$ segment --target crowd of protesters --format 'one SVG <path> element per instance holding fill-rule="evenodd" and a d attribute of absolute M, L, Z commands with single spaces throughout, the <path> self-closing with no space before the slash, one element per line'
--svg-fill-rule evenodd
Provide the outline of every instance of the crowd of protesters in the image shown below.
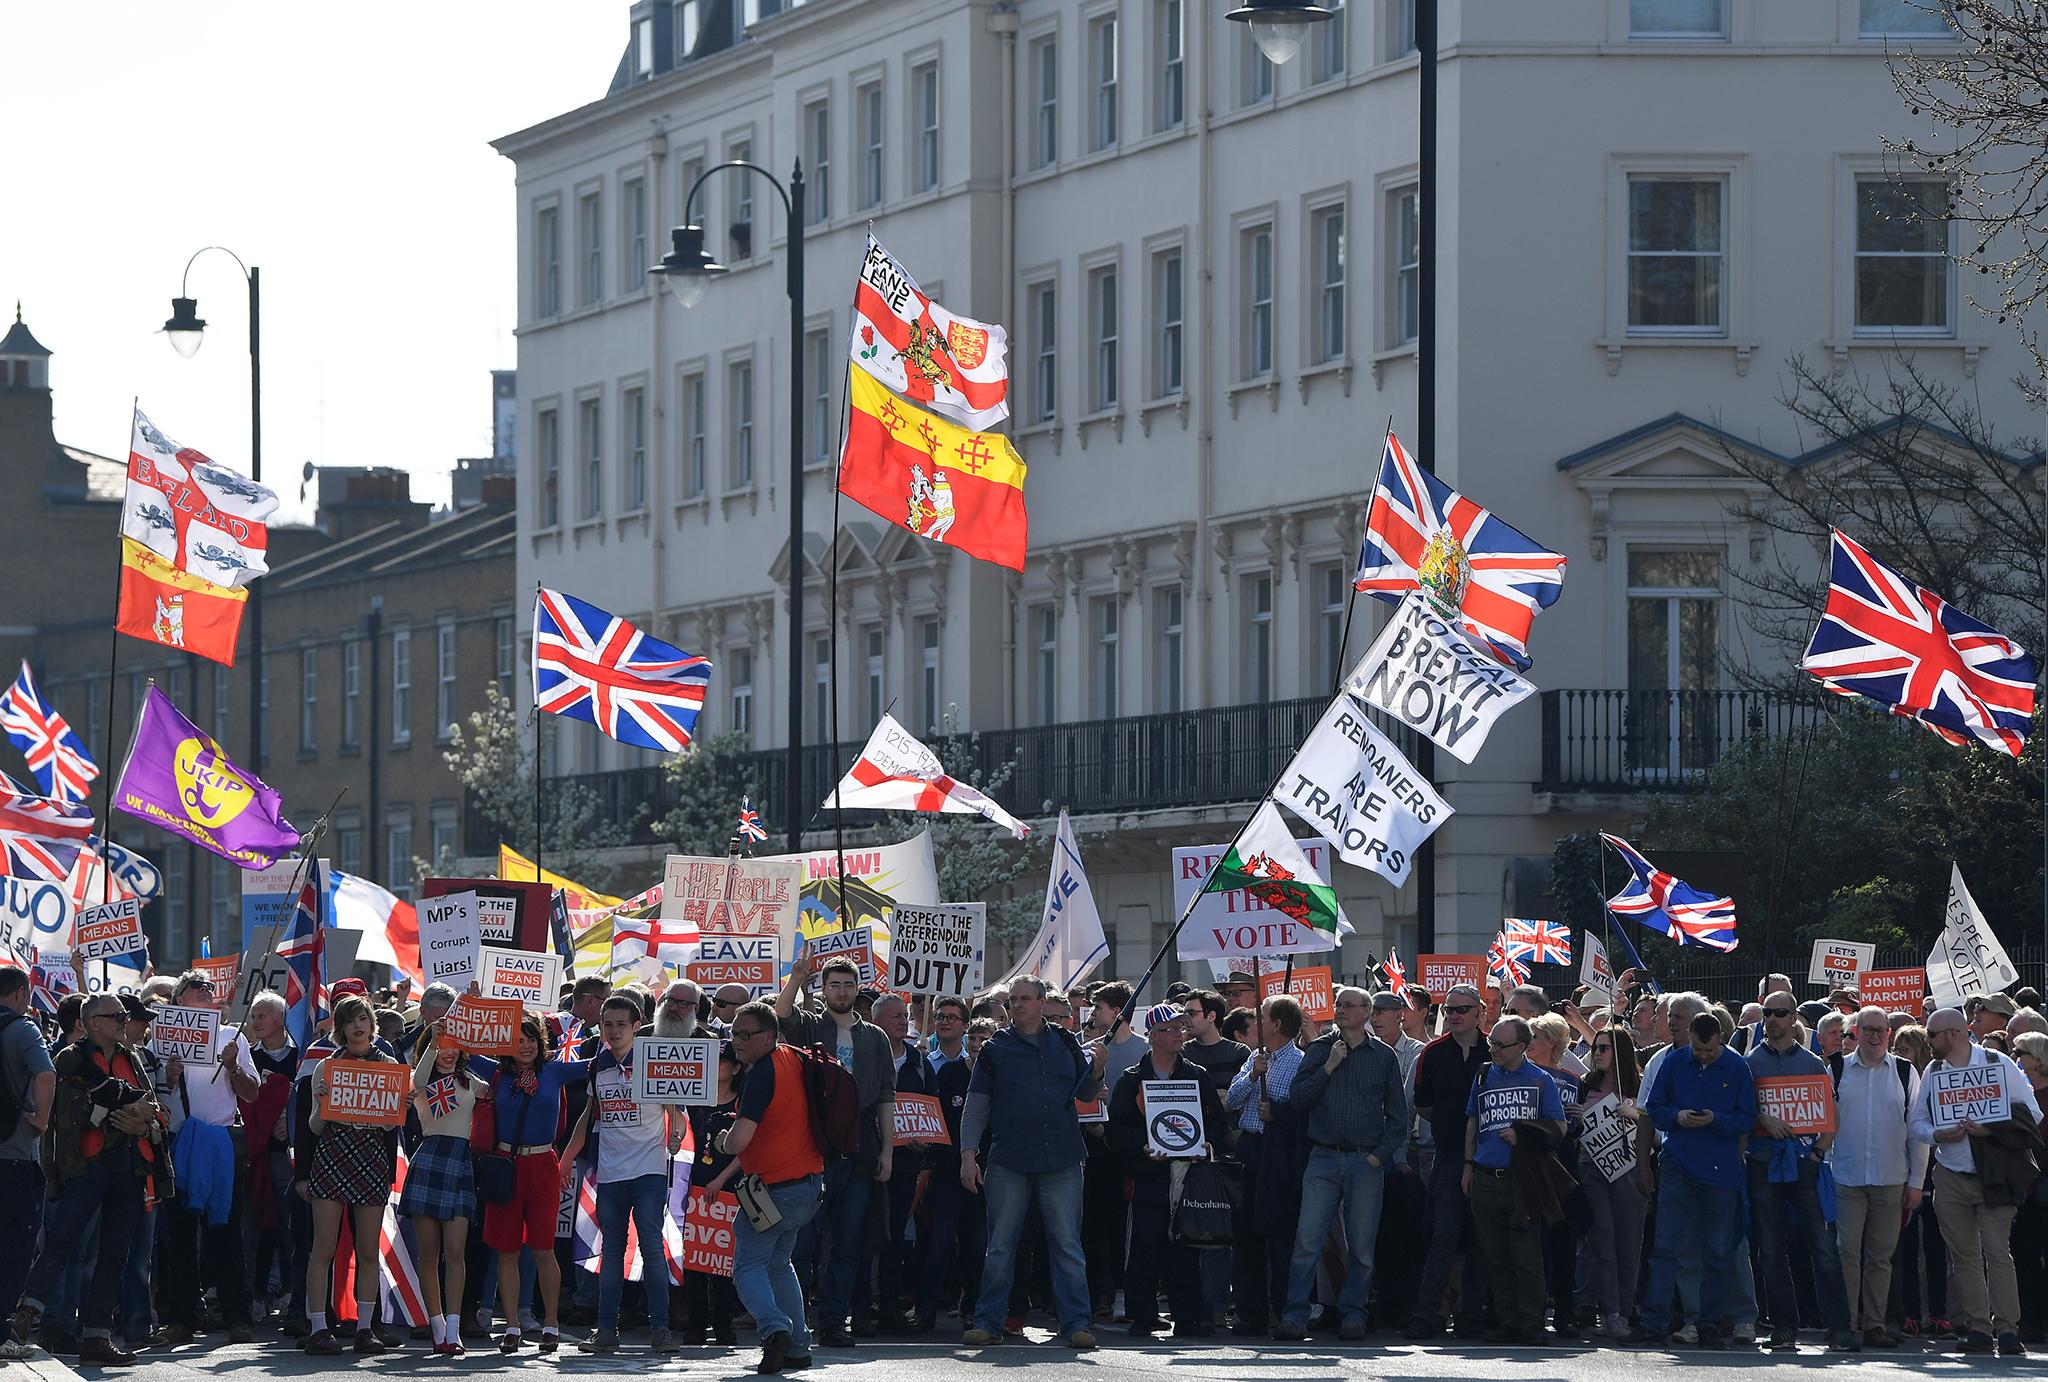
<path fill-rule="evenodd" d="M 1059 992 L 1025 976 L 974 999 L 905 997 L 864 988 L 852 959 L 799 957 L 779 995 L 574 981 L 552 1015 L 528 1014 L 512 1054 L 492 1062 L 441 1041 L 454 991 L 431 986 L 415 1001 L 337 981 L 317 1039 L 299 1049 L 278 994 L 261 994 L 222 1032 L 216 1069 L 157 1060 L 148 1040 L 162 1005 L 225 1007 L 202 973 L 154 978 L 139 994 L 69 995 L 48 1018 L 31 1010 L 28 974 L 0 965 L 0 1235 L 38 1250 L 0 1253 L 1 1358 L 43 1349 L 101 1367 L 135 1363 L 138 1353 L 268 1336 L 315 1354 L 531 1349 L 616 1354 L 643 1324 L 653 1354 L 756 1336 L 759 1372 L 792 1371 L 868 1337 L 957 1330 L 965 1348 L 999 1347 L 1039 1320 L 1067 1347 L 1094 1349 L 1099 1331 L 1256 1339 L 1795 1349 L 1804 1333 L 1834 1353 L 1917 1345 L 2021 1355 L 2048 1327 L 2048 1165 L 2038 1125 L 2048 1075 L 2048 1024 L 2031 989 L 1916 1015 L 1865 1005 L 1851 988 L 1802 1004 L 1782 974 L 1736 1011 L 1696 993 L 1653 993 L 1624 974 L 1617 1002 L 1554 1001 L 1537 987 L 1336 988 L 1326 1022 L 1238 971 L 1212 989 L 1175 984 L 1147 1009 L 1120 980 Z M 691 1186 L 738 1192 L 731 1274 L 626 1281 L 628 1225 L 642 1244 L 662 1241 L 679 1151 Z M 640 1104 L 632 1077 L 636 1037 L 711 1037 L 721 1044 L 714 1105 Z M 412 1072 L 404 1129 L 321 1120 L 326 1060 L 395 1061 Z M 425 1322 L 381 1318 L 377 1271 L 352 1268 L 357 1244 L 377 1244 L 389 1209 L 409 1222 Z M 1170 1079 L 1198 1088 L 1202 1139 L 1193 1160 L 1157 1152 L 1147 1086 Z M 1832 1094 L 1832 1130 L 1812 1131 L 1760 1106 L 1758 1080 L 1820 1080 Z M 559 1230 L 564 1191 L 590 1177 L 603 1252 L 594 1265 Z M 947 1140 L 897 1140 L 895 1104 L 915 1093 L 938 1101 Z M 1956 1119 L 1936 1094 L 1965 1066 L 2000 1119 Z"/>

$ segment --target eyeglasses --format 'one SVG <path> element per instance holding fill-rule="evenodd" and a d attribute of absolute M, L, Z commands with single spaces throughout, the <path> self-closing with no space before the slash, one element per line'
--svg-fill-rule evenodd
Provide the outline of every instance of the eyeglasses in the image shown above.
<path fill-rule="evenodd" d="M 1860 1033 L 1867 1036 L 1890 1036 L 1890 1028 L 1886 1026 L 1859 1026 L 1856 1030 Z"/>
<path fill-rule="evenodd" d="M 1788 1008 L 1766 1008 L 1762 1010 L 1765 1017 L 1774 1018 L 1781 1018 L 1791 1016 L 1794 1010 Z"/>
<path fill-rule="evenodd" d="M 1489 1039 L 1489 1045 L 1492 1049 L 1505 1051 L 1526 1044 L 1524 1040 L 1504 1041 Z"/>
<path fill-rule="evenodd" d="M 1446 1004 L 1443 1010 L 1448 1014 L 1459 1015 L 1471 1013 L 1478 1010 L 1477 1004 L 1450 1005 Z"/>
<path fill-rule="evenodd" d="M 87 1015 L 84 1019 L 85 1021 L 108 1020 L 125 1021 L 125 1011 L 117 1010 L 113 1011 L 103 1011 Z"/>
<path fill-rule="evenodd" d="M 741 1005 L 737 1000 L 714 1000 L 713 1005 L 714 1009 L 729 1008 L 735 1008 Z"/>
<path fill-rule="evenodd" d="M 742 1031 L 736 1028 L 731 1032 L 731 1037 L 734 1042 L 749 1040 L 764 1034 L 765 1029 Z"/>

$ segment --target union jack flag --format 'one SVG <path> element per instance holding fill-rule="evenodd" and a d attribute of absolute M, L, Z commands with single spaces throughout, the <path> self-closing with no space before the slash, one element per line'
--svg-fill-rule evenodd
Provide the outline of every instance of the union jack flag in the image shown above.
<path fill-rule="evenodd" d="M 751 805 L 749 797 L 743 796 L 742 805 L 739 816 L 738 833 L 744 840 L 757 843 L 767 840 L 768 834 L 761 824 L 759 815 Z"/>
<path fill-rule="evenodd" d="M 65 803 L 83 801 L 89 795 L 89 784 L 100 774 L 87 749 L 62 715 L 40 695 L 28 663 L 24 661 L 17 679 L 0 696 L 0 729 L 22 751 L 43 795 Z"/>
<path fill-rule="evenodd" d="M 1606 902 L 1615 915 L 1627 917 L 1682 944 L 1694 944 L 1728 952 L 1737 948 L 1735 907 L 1731 897 L 1714 897 L 1657 868 L 1628 842 L 1603 832 L 1601 839 L 1622 855 L 1635 875 L 1624 889 Z"/>
<path fill-rule="evenodd" d="M 1381 966 L 1391 992 L 1404 996 L 1407 985 L 1404 968 L 1396 950 L 1390 949 L 1389 954 Z"/>
<path fill-rule="evenodd" d="M 1505 918 L 1501 934 L 1511 954 L 1532 963 L 1548 963 L 1567 965 L 1572 964 L 1572 940 L 1569 925 L 1552 921 Z"/>
<path fill-rule="evenodd" d="M 277 941 L 274 954 L 287 965 L 286 991 L 287 1027 L 295 1041 L 305 1050 L 313 1040 L 314 1030 L 327 1011 L 327 992 L 324 980 L 324 940 L 320 920 L 320 895 L 315 878 L 306 878 L 292 912 L 290 930 Z"/>
<path fill-rule="evenodd" d="M 425 1091 L 430 1113 L 435 1117 L 448 1117 L 457 1106 L 459 1092 L 456 1079 L 451 1076 L 434 1081 Z"/>
<path fill-rule="evenodd" d="M 1503 934 L 1498 934 L 1486 954 L 1488 973 L 1493 977 L 1514 985 L 1526 984 L 1529 980 L 1529 970 L 1509 948 Z"/>
<path fill-rule="evenodd" d="M 713 664 L 705 657 L 688 654 L 637 629 L 633 624 L 567 594 L 543 588 L 538 593 L 534 615 L 533 672 L 538 710 L 590 722 L 618 741 L 674 753 L 690 744 Z"/>
<path fill-rule="evenodd" d="M 1354 587 L 1395 605 L 1409 592 L 1426 588 L 1444 601 L 1456 597 L 1459 625 L 1518 670 L 1531 666 L 1526 644 L 1535 615 L 1559 598 L 1566 561 L 1424 471 L 1390 432 L 1367 523 Z"/>
<path fill-rule="evenodd" d="M 89 809 L 66 802 L 9 790 L 0 796 L 0 876 L 39 880 L 66 884 L 93 829 L 93 819 Z"/>
<path fill-rule="evenodd" d="M 1832 535 L 1831 579 L 1825 609 L 1801 665 L 1831 691 L 1876 701 L 1898 717 L 1916 719 L 1953 744 L 1975 741 L 2019 757 L 2035 707 L 2036 660 L 2013 640 L 1901 576 L 1837 530 Z"/>

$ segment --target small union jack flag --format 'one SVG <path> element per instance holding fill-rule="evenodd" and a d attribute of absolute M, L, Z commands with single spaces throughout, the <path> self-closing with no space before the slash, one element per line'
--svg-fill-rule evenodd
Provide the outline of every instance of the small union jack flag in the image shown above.
<path fill-rule="evenodd" d="M 83 806 L 9 790 L 0 796 L 0 876 L 66 883 L 93 829 L 93 816 Z"/>
<path fill-rule="evenodd" d="M 433 1117 L 448 1117 L 457 1106 L 459 1092 L 457 1082 L 453 1076 L 434 1081 L 425 1091 L 429 1110 Z"/>
<path fill-rule="evenodd" d="M 1498 934 L 1486 954 L 1488 973 L 1495 978 L 1514 985 L 1526 984 L 1529 980 L 1529 970 L 1509 949 L 1503 935 Z"/>
<path fill-rule="evenodd" d="M 278 937 L 274 950 L 275 958 L 285 963 L 287 971 L 285 990 L 287 1029 L 303 1049 L 311 1043 L 319 1021 L 326 1017 L 328 996 L 324 976 L 324 932 L 320 923 L 320 895 L 316 878 L 308 877 L 303 883 L 291 915 L 289 929 Z"/>
<path fill-rule="evenodd" d="M 742 805 L 739 816 L 738 833 L 745 840 L 755 843 L 766 841 L 768 834 L 761 824 L 759 816 L 747 796 L 743 796 Z"/>
<path fill-rule="evenodd" d="M 1737 948 L 1735 909 L 1731 897 L 1714 897 L 1657 868 L 1634 847 L 1618 837 L 1603 833 L 1601 839 L 1625 857 L 1635 876 L 1623 890 L 1606 902 L 1613 914 L 1629 918 L 1682 944 L 1695 944 L 1727 952 Z"/>
<path fill-rule="evenodd" d="M 1389 954 L 1380 966 L 1386 978 L 1389 990 L 1397 995 L 1404 995 L 1407 985 L 1405 970 L 1396 949 L 1390 949 Z"/>
<path fill-rule="evenodd" d="M 17 679 L 0 696 L 0 728 L 21 751 L 43 795 L 65 803 L 84 801 L 99 770 L 84 744 L 59 712 L 40 694 L 28 663 L 24 661 Z"/>
<path fill-rule="evenodd" d="M 1973 739 L 2018 758 L 2029 729 L 2035 705 L 2036 660 L 2010 638 L 1909 581 L 1837 530 L 1832 535 L 1831 579 L 1825 609 L 1800 666 L 1831 692 L 1874 700 L 1898 717 L 1916 719 L 1951 743 L 1966 744 Z"/>
<path fill-rule="evenodd" d="M 1568 965 L 1572 963 L 1572 938 L 1569 926 L 1554 921 L 1505 918 L 1501 935 L 1510 953 L 1532 964 L 1545 963 Z"/>
<path fill-rule="evenodd" d="M 686 653 L 639 630 L 631 623 L 572 596 L 544 588 L 538 592 L 534 615 L 533 674 L 538 710 L 590 722 L 620 742 L 677 753 L 690 743 L 712 669 L 709 659 Z"/>

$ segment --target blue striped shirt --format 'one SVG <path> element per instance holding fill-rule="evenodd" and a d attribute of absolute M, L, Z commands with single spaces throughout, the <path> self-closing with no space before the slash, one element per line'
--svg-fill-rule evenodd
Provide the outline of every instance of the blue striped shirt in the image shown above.
<path fill-rule="evenodd" d="M 1265 1128 L 1258 1111 L 1258 1077 L 1254 1072 L 1255 1057 L 1242 1066 L 1226 1092 L 1225 1105 L 1232 1110 L 1241 1110 L 1238 1125 L 1241 1131 L 1262 1133 Z M 1265 1098 L 1278 1101 L 1287 1097 L 1304 1057 L 1300 1046 L 1290 1043 L 1271 1056 L 1265 1078 Z"/>

